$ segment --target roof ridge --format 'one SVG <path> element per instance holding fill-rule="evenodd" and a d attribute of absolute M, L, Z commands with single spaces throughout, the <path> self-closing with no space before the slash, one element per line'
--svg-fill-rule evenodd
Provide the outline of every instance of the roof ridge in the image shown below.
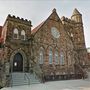
<path fill-rule="evenodd" d="M 52 10 L 52 12 L 46 20 L 45 20 L 37 26 L 31 31 L 31 34 L 33 34 L 38 31 L 38 30 L 48 19 L 53 13 L 56 13 L 57 17 L 58 15 L 59 20 L 60 18 L 57 13 L 55 8 Z"/>
<path fill-rule="evenodd" d="M 45 21 L 42 22 L 37 26 L 33 29 L 31 30 L 31 34 L 32 34 L 38 31 L 39 28 L 43 25 Z"/>

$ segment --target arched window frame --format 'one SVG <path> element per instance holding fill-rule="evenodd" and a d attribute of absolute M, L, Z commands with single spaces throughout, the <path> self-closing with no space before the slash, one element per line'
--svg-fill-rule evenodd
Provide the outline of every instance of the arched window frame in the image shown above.
<path fill-rule="evenodd" d="M 59 64 L 59 59 L 58 50 L 56 50 L 55 53 L 55 64 Z"/>
<path fill-rule="evenodd" d="M 23 29 L 21 32 L 21 39 L 24 40 L 26 39 L 25 32 Z"/>
<path fill-rule="evenodd" d="M 43 64 L 44 62 L 44 50 L 41 46 L 39 53 L 39 64 Z"/>
<path fill-rule="evenodd" d="M 19 33 L 17 28 L 16 27 L 13 31 L 13 38 L 15 39 L 19 39 Z"/>
<path fill-rule="evenodd" d="M 49 64 L 52 64 L 53 62 L 53 55 L 52 48 L 50 48 L 49 51 Z"/>
<path fill-rule="evenodd" d="M 63 52 L 60 52 L 60 65 L 64 65 L 64 56 Z"/>

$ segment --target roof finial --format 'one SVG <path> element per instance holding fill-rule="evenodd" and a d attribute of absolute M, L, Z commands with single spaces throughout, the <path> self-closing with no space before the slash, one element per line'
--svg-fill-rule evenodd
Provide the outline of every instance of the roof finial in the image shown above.
<path fill-rule="evenodd" d="M 56 11 L 55 7 L 52 11 L 52 12 L 56 12 Z"/>

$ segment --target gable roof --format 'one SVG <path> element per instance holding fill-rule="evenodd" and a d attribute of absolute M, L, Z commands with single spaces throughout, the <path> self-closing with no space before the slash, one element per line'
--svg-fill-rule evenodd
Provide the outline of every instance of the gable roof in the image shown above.
<path fill-rule="evenodd" d="M 55 7 L 52 11 L 51 15 L 44 21 L 41 23 L 31 31 L 31 34 L 35 34 L 44 24 L 52 15 L 54 12 L 56 14 L 59 19 L 60 21 L 60 19 L 57 13 Z"/>
<path fill-rule="evenodd" d="M 39 28 L 43 25 L 45 21 L 44 21 L 41 23 L 31 31 L 31 34 L 33 34 L 38 31 Z"/>

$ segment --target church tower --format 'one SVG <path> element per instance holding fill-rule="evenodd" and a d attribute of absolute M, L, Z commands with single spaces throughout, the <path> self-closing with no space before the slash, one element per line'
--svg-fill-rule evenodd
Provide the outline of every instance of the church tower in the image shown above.
<path fill-rule="evenodd" d="M 6 63 L 5 67 L 6 75 L 6 76 L 9 75 L 10 77 L 10 73 L 17 72 L 25 72 L 29 70 L 27 67 L 29 67 L 30 53 L 30 48 L 29 48 L 30 46 L 29 41 L 28 41 L 31 35 L 31 21 L 26 19 L 21 18 L 9 15 L 8 16 L 3 27 L 2 34 L 1 36 L 4 40 L 4 44 L 5 48 L 4 48 L 7 53 L 5 54 L 4 63 Z M 8 78 L 7 76 L 6 79 Z"/>
<path fill-rule="evenodd" d="M 85 42 L 84 33 L 83 27 L 82 14 L 75 8 L 71 17 L 71 19 L 74 23 L 74 32 L 73 30 L 74 34 L 74 38 L 73 36 L 74 40 L 74 41 L 73 44 L 74 42 L 74 47 L 78 54 L 78 58 L 80 63 L 83 64 L 85 64 L 87 61 L 87 54 Z"/>
<path fill-rule="evenodd" d="M 71 19 L 75 22 L 74 26 L 75 25 L 74 27 L 75 31 L 74 29 L 74 34 L 75 38 L 74 36 L 74 42 L 76 46 L 74 47 L 77 49 L 82 49 L 86 48 L 85 43 L 84 35 L 83 26 L 82 18 L 82 14 L 80 14 L 80 12 L 75 8 L 71 17 Z"/>

